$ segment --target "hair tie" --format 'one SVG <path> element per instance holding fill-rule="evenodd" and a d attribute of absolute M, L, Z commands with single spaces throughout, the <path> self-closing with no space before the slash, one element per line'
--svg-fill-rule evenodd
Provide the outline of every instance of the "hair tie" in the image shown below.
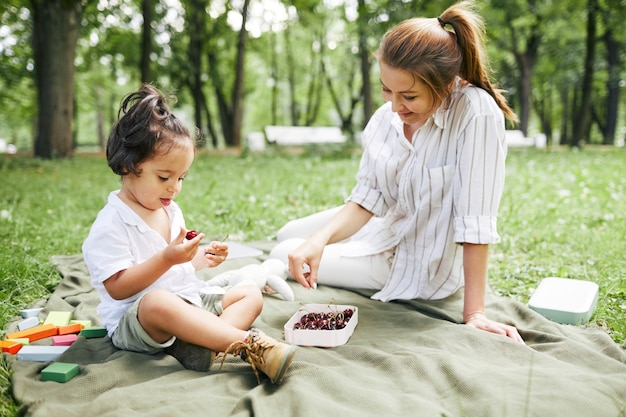
<path fill-rule="evenodd" d="M 437 17 L 437 19 L 442 28 L 446 27 L 445 26 L 445 23 L 441 17 Z"/>

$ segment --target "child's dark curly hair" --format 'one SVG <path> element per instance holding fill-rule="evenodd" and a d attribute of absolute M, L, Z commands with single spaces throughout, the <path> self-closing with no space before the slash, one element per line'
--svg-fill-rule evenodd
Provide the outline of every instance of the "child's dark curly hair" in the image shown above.
<path fill-rule="evenodd" d="M 157 152 L 166 152 L 181 141 L 193 141 L 188 130 L 179 119 L 172 114 L 166 102 L 166 98 L 158 89 L 151 85 L 145 83 L 138 91 L 128 94 L 123 100 L 118 113 L 118 118 L 109 135 L 106 150 L 108 164 L 113 172 L 121 176 L 129 174 L 140 175 L 138 164 L 154 156 Z"/>

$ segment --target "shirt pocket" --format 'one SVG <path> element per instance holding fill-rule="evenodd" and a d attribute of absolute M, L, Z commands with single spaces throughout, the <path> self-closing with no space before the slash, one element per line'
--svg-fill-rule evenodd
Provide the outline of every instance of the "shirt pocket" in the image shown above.
<path fill-rule="evenodd" d="M 414 190 L 413 189 L 414 200 L 414 204 L 418 212 L 430 211 L 432 215 L 433 209 L 440 209 L 443 207 L 451 207 L 452 195 L 452 187 L 455 169 L 455 165 L 451 164 L 438 167 L 424 167 L 420 170 L 416 170 L 416 176 L 413 180 Z"/>

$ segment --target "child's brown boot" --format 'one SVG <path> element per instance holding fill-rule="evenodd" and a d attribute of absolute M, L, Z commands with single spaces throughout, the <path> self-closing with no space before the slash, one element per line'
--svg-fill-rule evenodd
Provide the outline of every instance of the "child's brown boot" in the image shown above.
<path fill-rule="evenodd" d="M 272 383 L 279 384 L 284 377 L 285 373 L 291 362 L 295 353 L 295 346 L 280 342 L 268 336 L 258 329 L 253 328 L 245 340 L 232 343 L 224 354 L 223 362 L 227 354 L 239 355 L 244 360 L 251 364 L 253 370 L 260 384 L 258 371 L 260 371 L 269 377 Z"/>

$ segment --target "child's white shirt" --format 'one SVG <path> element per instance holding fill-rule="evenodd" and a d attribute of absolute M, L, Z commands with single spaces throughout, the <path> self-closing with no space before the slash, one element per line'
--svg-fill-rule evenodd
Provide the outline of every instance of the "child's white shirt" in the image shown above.
<path fill-rule="evenodd" d="M 197 278 L 192 262 L 175 265 L 144 290 L 126 299 L 116 300 L 109 295 L 103 284 L 108 278 L 120 271 L 144 262 L 166 247 L 169 244 L 136 213 L 118 197 L 119 190 L 110 193 L 107 203 L 99 213 L 91 228 L 90 232 L 82 247 L 83 255 L 91 276 L 91 283 L 98 292 L 101 302 L 97 310 L 110 336 L 117 327 L 119 321 L 127 309 L 142 295 L 154 289 L 165 289 L 196 305 L 201 305 L 199 292 L 219 292 L 217 288 L 207 289 L 207 283 Z M 181 227 L 185 227 L 184 217 L 178 205 L 174 202 L 165 208 L 170 219 L 171 227 L 171 234 L 173 238 L 179 235 Z"/>

